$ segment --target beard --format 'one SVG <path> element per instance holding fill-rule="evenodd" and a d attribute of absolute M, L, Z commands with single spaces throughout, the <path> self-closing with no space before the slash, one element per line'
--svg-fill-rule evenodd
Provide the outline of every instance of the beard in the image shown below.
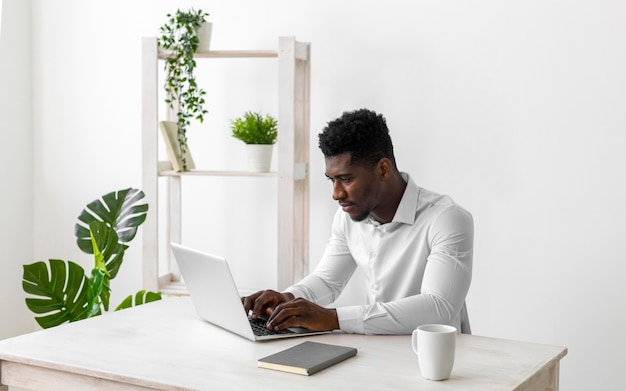
<path fill-rule="evenodd" d="M 371 212 L 369 211 L 365 211 L 365 212 L 355 215 L 350 215 L 351 220 L 352 220 L 355 222 L 359 222 L 363 221 L 369 217 Z"/>
<path fill-rule="evenodd" d="M 372 207 L 368 207 L 363 210 L 356 210 L 352 213 L 348 212 L 351 219 L 355 222 L 360 222 L 368 218 L 372 212 Z M 372 186 L 368 184 L 363 191 L 362 197 L 358 198 L 361 200 L 368 200 L 371 196 L 373 192 Z M 358 202 L 354 205 L 358 208 L 357 204 L 358 205 L 369 205 L 369 202 Z"/>

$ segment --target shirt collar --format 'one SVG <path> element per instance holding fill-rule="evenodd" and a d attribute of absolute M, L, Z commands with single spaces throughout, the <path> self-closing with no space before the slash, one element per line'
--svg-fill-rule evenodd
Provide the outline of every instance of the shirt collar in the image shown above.
<path fill-rule="evenodd" d="M 402 223 L 412 225 L 415 221 L 416 216 L 415 212 L 419 195 L 419 188 L 412 179 L 408 173 L 400 172 L 401 176 L 407 183 L 406 187 L 400 202 L 392 220 L 390 223 Z M 367 222 L 375 226 L 379 226 L 382 225 L 370 216 L 369 215 Z"/>

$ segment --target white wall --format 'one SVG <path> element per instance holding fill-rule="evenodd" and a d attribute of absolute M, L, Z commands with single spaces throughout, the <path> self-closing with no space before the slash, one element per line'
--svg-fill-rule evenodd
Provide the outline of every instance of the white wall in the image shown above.
<path fill-rule="evenodd" d="M 626 216 L 625 148 L 626 58 L 622 40 L 626 34 L 626 4 L 615 1 L 392 1 L 234 1 L 210 3 L 198 1 L 115 1 L 99 2 L 34 0 L 33 7 L 34 259 L 67 258 L 91 265 L 74 244 L 72 228 L 77 215 L 87 202 L 111 190 L 140 184 L 140 38 L 145 35 L 157 35 L 166 13 L 192 5 L 210 12 L 214 26 L 213 49 L 275 48 L 278 35 L 294 35 L 300 40 L 312 42 L 311 145 L 311 260 L 318 260 L 327 237 L 334 206 L 323 173 L 323 161 L 316 147 L 316 135 L 326 122 L 347 110 L 367 106 L 387 115 L 401 169 L 411 172 L 419 185 L 451 195 L 473 213 L 476 222 L 475 271 L 468 302 L 475 334 L 568 346 L 569 353 L 562 363 L 561 382 L 563 390 L 622 389 L 626 384 L 620 373 L 626 336 L 619 328 L 626 320 L 621 287 L 625 270 L 619 245 Z M 225 248 L 238 248 L 237 259 L 253 259 L 255 267 L 248 275 L 239 267 L 236 278 L 252 281 L 263 262 L 257 254 L 272 254 L 272 250 L 243 244 L 234 227 L 223 222 L 232 213 L 237 224 L 264 211 L 258 221 L 273 226 L 271 191 L 248 185 L 220 183 L 210 187 L 235 191 L 216 212 L 208 206 L 216 202 L 203 188 L 186 194 L 200 217 L 188 217 L 183 230 L 188 243 L 209 249 L 216 240 Z M 227 136 L 227 118 L 256 104 L 270 111 L 274 105 L 261 90 L 272 76 L 269 71 L 243 83 L 212 81 L 208 124 L 192 129 L 192 150 L 202 164 L 211 164 L 224 148 L 227 156 L 240 155 L 239 146 Z M 139 239 L 132 246 L 122 273 L 114 283 L 114 298 L 124 295 L 140 287 Z M 260 193 L 262 206 L 246 206 L 245 194 Z M 1 263 L 4 271 L 22 260 L 15 260 Z M 3 310 L 18 311 L 3 297 Z M 271 274 L 260 277 L 271 285 Z M 11 103 L 2 93 L 2 104 Z"/>
<path fill-rule="evenodd" d="M 32 99 L 31 60 L 31 25 L 30 21 L 31 1 L 5 0 L 1 4 L 3 8 L 0 41 L 0 130 L 2 150 L 0 154 L 0 221 L 0 253 L 2 257 L 0 261 L 0 339 L 20 334 L 32 327 L 32 319 L 24 304 L 21 284 L 22 264 L 31 261 L 33 254 L 33 169 L 31 103 Z"/>

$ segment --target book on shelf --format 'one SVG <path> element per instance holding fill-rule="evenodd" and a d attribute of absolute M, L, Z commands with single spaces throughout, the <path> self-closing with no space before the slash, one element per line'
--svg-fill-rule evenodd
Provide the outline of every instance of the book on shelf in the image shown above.
<path fill-rule="evenodd" d="M 168 156 L 175 171 L 183 171 L 183 159 L 180 147 L 178 141 L 178 126 L 176 122 L 170 121 L 160 121 L 159 125 L 167 151 Z M 187 146 L 187 150 L 185 156 L 187 170 L 195 169 L 195 164 L 188 145 Z"/>
<path fill-rule="evenodd" d="M 258 367 L 263 368 L 293 373 L 308 376 L 354 356 L 357 354 L 357 348 L 307 341 L 258 360 Z"/>

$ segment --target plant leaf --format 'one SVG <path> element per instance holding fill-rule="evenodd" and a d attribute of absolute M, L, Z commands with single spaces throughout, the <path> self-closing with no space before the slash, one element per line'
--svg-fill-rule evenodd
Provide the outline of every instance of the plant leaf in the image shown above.
<path fill-rule="evenodd" d="M 128 247 L 127 245 L 120 243 L 115 230 L 105 223 L 100 221 L 92 221 L 89 225 L 89 232 L 92 245 L 91 253 L 94 254 L 94 266 L 107 271 L 107 276 L 111 279 L 115 278 L 121 265 L 125 251 Z M 105 268 L 97 266 L 104 261 Z M 101 257 L 97 255 L 99 253 Z"/>
<path fill-rule="evenodd" d="M 140 290 L 135 294 L 134 298 L 135 300 L 134 305 L 136 306 L 155 301 L 161 300 L 162 297 L 160 292 L 152 292 L 144 290 Z M 128 295 L 118 306 L 115 311 L 133 307 L 133 295 Z"/>
<path fill-rule="evenodd" d="M 135 236 L 138 228 L 145 220 L 148 209 L 148 204 L 137 204 L 145 196 L 143 192 L 137 189 L 130 188 L 109 193 L 105 195 L 100 199 L 95 200 L 88 204 L 78 217 L 79 220 L 75 226 L 75 234 L 78 246 L 82 251 L 89 254 L 93 253 L 89 231 L 89 224 L 94 221 L 104 222 L 109 228 L 113 228 L 118 236 L 119 242 L 124 243 L 130 242 Z"/>
<path fill-rule="evenodd" d="M 36 316 L 35 319 L 40 326 L 44 328 L 53 327 L 67 322 L 71 322 L 87 318 L 87 278 L 82 267 L 75 262 L 51 259 L 47 261 L 51 267 L 49 271 L 46 262 L 38 262 L 23 266 L 22 288 L 25 292 L 36 297 L 26 297 L 26 304 L 31 311 L 36 314 L 46 314 L 42 316 Z"/>
<path fill-rule="evenodd" d="M 102 293 L 106 277 L 105 272 L 101 270 L 97 268 L 92 269 L 92 274 L 88 281 L 88 291 L 87 289 L 88 297 L 88 309 L 87 318 L 97 315 L 101 313 L 101 303 L 100 297 Z"/>

